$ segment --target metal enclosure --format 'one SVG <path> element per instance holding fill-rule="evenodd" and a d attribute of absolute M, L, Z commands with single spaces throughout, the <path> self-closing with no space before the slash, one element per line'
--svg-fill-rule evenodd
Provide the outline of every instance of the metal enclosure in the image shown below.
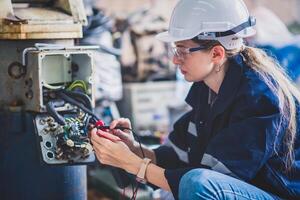
<path fill-rule="evenodd" d="M 45 104 L 47 100 L 44 94 L 45 90 L 44 86 L 46 85 L 65 86 L 66 84 L 76 80 L 82 80 L 89 83 L 88 88 L 88 94 L 92 97 L 92 69 L 93 65 L 92 54 L 89 50 L 87 50 L 83 47 L 75 47 L 79 49 L 49 50 L 35 50 L 28 52 L 27 57 L 28 62 L 27 65 L 27 72 L 24 78 L 24 86 L 23 95 L 25 110 L 39 112 L 46 112 Z M 68 110 L 72 109 L 72 105 L 63 105 L 66 106 L 58 109 L 59 110 Z"/>

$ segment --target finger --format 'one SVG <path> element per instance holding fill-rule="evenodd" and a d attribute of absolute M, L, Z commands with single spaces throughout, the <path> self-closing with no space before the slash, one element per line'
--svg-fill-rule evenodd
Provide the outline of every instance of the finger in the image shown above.
<path fill-rule="evenodd" d="M 98 130 L 97 134 L 98 133 L 100 137 L 103 137 L 113 142 L 121 141 L 120 137 L 114 135 L 110 133 L 102 131 L 103 130 Z"/>
<path fill-rule="evenodd" d="M 127 127 L 125 128 L 130 128 L 130 122 L 128 118 L 122 118 L 115 120 L 111 122 L 110 127 L 110 129 L 114 129 L 117 125 Z"/>
<path fill-rule="evenodd" d="M 105 137 L 101 137 L 101 135 L 97 133 L 98 131 L 98 129 L 95 133 L 95 131 L 93 131 L 91 137 L 91 141 L 93 145 L 97 144 L 103 146 L 107 145 L 105 144 L 112 141 L 109 140 L 104 138 Z"/>
<path fill-rule="evenodd" d="M 98 129 L 94 128 L 90 131 L 91 135 L 93 135 L 98 131 L 96 130 Z"/>
<path fill-rule="evenodd" d="M 114 120 L 112 121 L 110 125 L 110 129 L 114 129 L 117 125 L 122 125 L 123 121 L 123 120 L 121 117 L 120 119 Z"/>
<path fill-rule="evenodd" d="M 90 137 L 91 139 L 93 134 L 94 136 L 97 131 L 97 129 L 93 127 L 93 128 L 89 130 L 88 135 L 89 139 Z"/>
<path fill-rule="evenodd" d="M 122 131 L 118 129 L 114 130 L 113 131 L 114 135 L 118 137 L 123 140 L 128 139 L 128 135 L 129 137 L 128 133 Z"/>
<path fill-rule="evenodd" d="M 89 128 L 90 131 L 92 129 L 96 126 L 94 124 L 89 124 L 88 128 Z"/>

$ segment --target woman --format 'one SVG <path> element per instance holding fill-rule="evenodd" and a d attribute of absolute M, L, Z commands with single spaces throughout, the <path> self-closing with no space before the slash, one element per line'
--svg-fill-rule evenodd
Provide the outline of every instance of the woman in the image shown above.
<path fill-rule="evenodd" d="M 184 199 L 276 199 L 284 198 L 289 199 L 300 199 L 299 147 L 298 130 L 298 103 L 300 99 L 300 95 L 298 91 L 278 65 L 262 51 L 251 47 L 244 46 L 243 38 L 251 36 L 255 33 L 252 28 L 255 24 L 255 20 L 249 16 L 246 6 L 241 0 L 181 0 L 174 9 L 168 32 L 157 35 L 162 41 L 174 43 L 174 56 L 173 60 L 174 64 L 178 65 L 186 80 L 194 83 L 186 99 L 193 109 L 182 117 L 175 123 L 173 132 L 169 135 L 168 142 L 157 149 L 151 150 L 143 147 L 146 159 L 142 159 L 142 153 L 130 133 L 115 130 L 115 135 L 98 130 L 99 134 L 105 137 L 97 137 L 96 130 L 92 130 L 92 140 L 97 157 L 101 163 L 122 168 L 128 172 L 157 186 L 173 193 L 175 198 Z M 128 119 L 119 119 L 111 122 L 110 129 L 120 126 L 131 127 Z"/>

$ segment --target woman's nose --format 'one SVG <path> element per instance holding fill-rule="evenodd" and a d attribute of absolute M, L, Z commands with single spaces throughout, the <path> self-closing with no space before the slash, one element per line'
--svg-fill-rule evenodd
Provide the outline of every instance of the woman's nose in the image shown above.
<path fill-rule="evenodd" d="M 173 64 L 178 65 L 182 64 L 182 60 L 179 58 L 177 57 L 179 56 L 173 56 L 172 60 Z"/>

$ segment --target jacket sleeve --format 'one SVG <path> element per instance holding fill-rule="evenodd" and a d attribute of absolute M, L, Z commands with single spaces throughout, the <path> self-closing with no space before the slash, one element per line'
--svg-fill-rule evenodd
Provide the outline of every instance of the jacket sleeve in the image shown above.
<path fill-rule="evenodd" d="M 271 97 L 264 94 L 259 97 L 255 97 L 247 95 L 239 99 L 235 105 L 230 118 L 230 123 L 226 128 L 219 130 L 217 134 L 212 138 L 208 145 L 205 153 L 202 159 L 201 164 L 208 166 L 213 170 L 239 178 L 246 181 L 253 179 L 257 173 L 270 157 L 274 155 L 275 149 L 279 147 L 282 142 L 285 128 L 284 122 L 282 121 L 277 102 Z"/>
<path fill-rule="evenodd" d="M 181 117 L 174 125 L 173 130 L 169 135 L 165 143 L 156 149 L 154 149 L 154 152 L 156 157 L 157 165 L 166 169 L 177 169 L 182 167 L 186 167 L 188 163 L 188 155 L 187 151 L 188 147 L 186 141 L 186 137 L 185 135 L 187 130 L 188 122 L 189 122 L 192 115 L 192 111 L 191 111 Z"/>

